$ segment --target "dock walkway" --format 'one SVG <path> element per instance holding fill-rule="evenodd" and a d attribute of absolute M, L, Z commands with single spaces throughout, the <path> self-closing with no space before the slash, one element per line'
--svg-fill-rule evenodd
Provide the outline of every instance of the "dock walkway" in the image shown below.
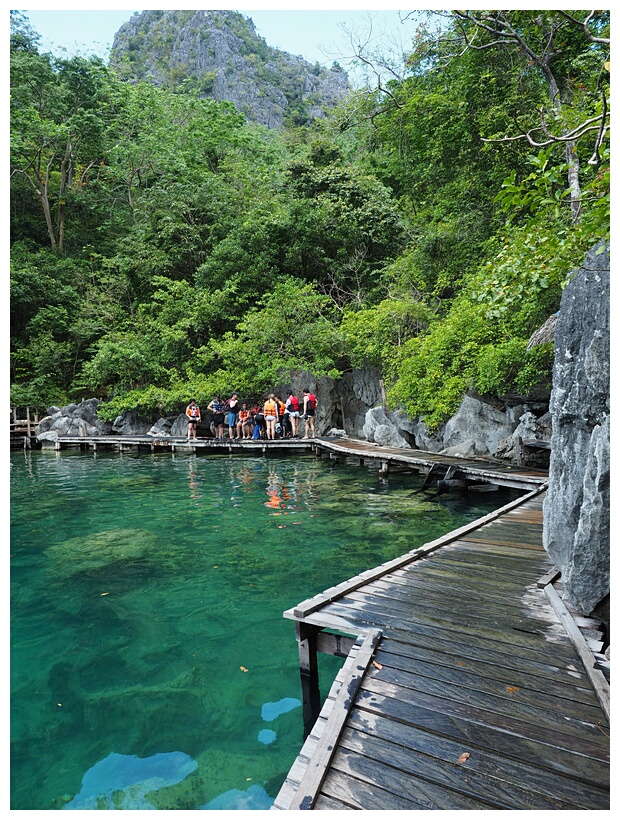
<path fill-rule="evenodd" d="M 283 614 L 295 621 L 299 647 L 307 738 L 271 810 L 428 810 L 609 809 L 609 686 L 595 662 L 597 624 L 570 612 L 563 602 L 561 581 L 542 545 L 542 487 L 459 530 L 322 593 Z M 318 700 L 317 650 L 348 657 L 322 708 Z"/>

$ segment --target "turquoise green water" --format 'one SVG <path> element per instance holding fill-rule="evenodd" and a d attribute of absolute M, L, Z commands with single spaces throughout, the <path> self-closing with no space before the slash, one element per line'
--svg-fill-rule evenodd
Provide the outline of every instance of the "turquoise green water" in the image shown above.
<path fill-rule="evenodd" d="M 293 625 L 281 612 L 322 590 L 430 540 L 492 510 L 512 496 L 495 493 L 474 496 L 475 507 L 460 500 L 433 502 L 411 492 L 422 483 L 418 476 L 391 476 L 388 483 L 380 482 L 375 468 L 333 466 L 312 456 L 280 458 L 221 456 L 21 452 L 11 454 L 11 809 L 266 809 L 271 805 L 303 742 L 297 650 Z M 320 656 L 321 687 L 325 696 L 342 660 Z"/>

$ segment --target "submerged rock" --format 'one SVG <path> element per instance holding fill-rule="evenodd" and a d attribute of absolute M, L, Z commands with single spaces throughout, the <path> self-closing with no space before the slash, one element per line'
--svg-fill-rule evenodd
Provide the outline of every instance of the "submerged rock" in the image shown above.
<path fill-rule="evenodd" d="M 126 529 L 122 528 L 102 532 L 91 535 L 86 538 L 81 537 L 73 538 L 50 547 L 46 551 L 46 556 L 51 560 L 54 572 L 68 577 L 84 571 L 96 570 L 116 562 L 139 558 L 153 551 L 157 543 L 157 538 L 154 534 L 144 530 Z"/>

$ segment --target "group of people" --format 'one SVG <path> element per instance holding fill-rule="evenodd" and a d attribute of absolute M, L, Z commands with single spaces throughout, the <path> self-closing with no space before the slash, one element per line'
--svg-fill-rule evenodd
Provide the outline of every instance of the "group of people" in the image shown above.
<path fill-rule="evenodd" d="M 250 408 L 244 403 L 239 402 L 238 393 L 233 392 L 230 398 L 223 402 L 220 396 L 215 396 L 205 408 L 213 414 L 213 432 L 216 439 L 254 439 L 299 438 L 299 419 L 305 420 L 304 439 L 315 436 L 315 415 L 317 404 L 317 396 L 307 389 L 303 389 L 303 400 L 296 396 L 292 390 L 288 390 L 286 401 L 270 392 L 262 405 L 256 404 Z M 196 439 L 198 423 L 202 420 L 201 410 L 193 398 L 185 409 L 188 420 L 187 440 Z M 224 435 L 227 426 L 228 436 Z"/>

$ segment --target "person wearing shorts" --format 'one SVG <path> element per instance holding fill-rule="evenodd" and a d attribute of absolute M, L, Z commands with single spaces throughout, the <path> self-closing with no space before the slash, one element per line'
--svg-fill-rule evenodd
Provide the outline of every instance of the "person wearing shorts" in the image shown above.
<path fill-rule="evenodd" d="M 266 427 L 266 436 L 268 440 L 274 440 L 276 436 L 275 433 L 275 426 L 278 419 L 278 404 L 273 393 L 271 393 L 264 405 L 263 410 Z"/>
<path fill-rule="evenodd" d="M 298 436 L 298 429 L 300 413 L 299 410 L 299 400 L 292 390 L 287 390 L 287 399 L 285 403 L 286 410 L 288 414 L 291 427 L 291 434 L 294 438 Z"/>
<path fill-rule="evenodd" d="M 190 440 L 190 438 L 197 439 L 197 425 L 201 418 L 200 408 L 197 405 L 195 399 L 191 399 L 187 407 L 185 413 L 188 418 L 188 426 L 187 439 Z"/>
<path fill-rule="evenodd" d="M 304 439 L 309 438 L 309 432 L 311 437 L 315 437 L 315 412 L 317 403 L 317 399 L 315 395 L 311 393 L 308 389 L 304 389 L 304 403 L 303 407 L 304 411 L 304 419 L 306 423 Z"/>
<path fill-rule="evenodd" d="M 226 420 L 229 430 L 229 438 L 232 439 L 235 437 L 235 431 L 237 424 L 237 414 L 239 409 L 238 394 L 233 392 L 230 399 L 227 400 L 225 404 L 226 414 Z"/>
<path fill-rule="evenodd" d="M 216 439 L 224 439 L 224 415 L 225 405 L 219 396 L 215 396 L 208 406 L 207 409 L 211 410 L 213 414 L 213 421 L 215 429 L 215 435 Z"/>

